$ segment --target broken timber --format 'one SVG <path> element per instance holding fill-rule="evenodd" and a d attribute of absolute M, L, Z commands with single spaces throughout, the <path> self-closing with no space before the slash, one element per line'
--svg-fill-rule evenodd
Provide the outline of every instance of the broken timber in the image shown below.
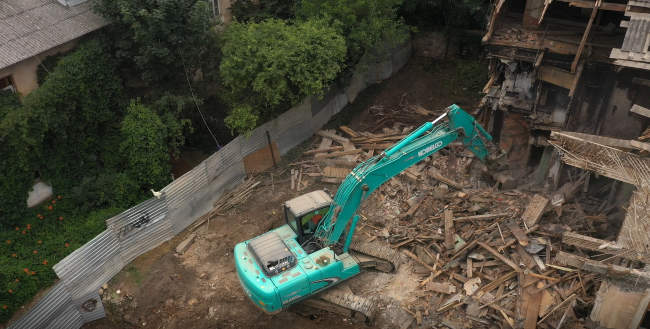
<path fill-rule="evenodd" d="M 650 264 L 650 255 L 643 254 L 636 250 L 619 247 L 613 242 L 594 238 L 582 235 L 573 232 L 565 231 L 562 236 L 562 242 L 571 245 L 581 248 L 617 256 L 634 261 L 639 261 Z"/>

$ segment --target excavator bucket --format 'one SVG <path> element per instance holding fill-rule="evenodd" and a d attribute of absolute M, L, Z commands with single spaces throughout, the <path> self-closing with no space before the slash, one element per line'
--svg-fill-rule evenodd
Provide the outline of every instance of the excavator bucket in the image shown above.
<path fill-rule="evenodd" d="M 461 139 L 464 145 L 480 159 L 485 160 L 488 154 L 487 144 L 492 141 L 492 136 L 470 115 L 455 104 L 453 104 L 448 109 L 448 115 L 451 129 L 459 129 L 462 131 L 462 135 Z"/>

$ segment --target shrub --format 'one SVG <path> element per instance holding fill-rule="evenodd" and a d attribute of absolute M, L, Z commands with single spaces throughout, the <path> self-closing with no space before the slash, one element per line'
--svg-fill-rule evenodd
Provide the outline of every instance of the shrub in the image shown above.
<path fill-rule="evenodd" d="M 132 100 L 127 110 L 127 114 L 121 124 L 120 130 L 122 135 L 122 141 L 120 145 L 120 152 L 125 158 L 125 171 L 141 189 L 159 188 L 169 182 L 170 178 L 169 174 L 170 170 L 169 157 L 166 140 L 165 128 L 161 119 L 154 111 L 136 101 Z"/>
<path fill-rule="evenodd" d="M 220 68 L 221 77 L 228 92 L 227 97 L 233 109 L 228 118 L 229 127 L 241 133 L 252 129 L 254 124 L 265 120 L 294 104 L 304 97 L 310 95 L 321 95 L 342 69 L 346 51 L 344 39 L 323 20 L 311 20 L 292 25 L 279 20 L 271 19 L 260 23 L 232 23 L 224 33 L 223 56 Z"/>

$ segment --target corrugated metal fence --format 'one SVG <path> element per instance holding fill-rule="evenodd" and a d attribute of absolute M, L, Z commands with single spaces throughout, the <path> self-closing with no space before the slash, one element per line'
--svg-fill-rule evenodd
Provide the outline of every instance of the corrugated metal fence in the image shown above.
<path fill-rule="evenodd" d="M 311 97 L 269 122 L 255 129 L 250 137 L 239 136 L 191 170 L 162 189 L 161 197 L 148 200 L 106 221 L 106 230 L 52 267 L 60 279 L 24 316 L 11 324 L 8 328 L 49 328 L 72 329 L 79 328 L 85 323 L 104 317 L 104 310 L 98 290 L 132 260 L 175 236 L 212 208 L 212 204 L 226 191 L 238 185 L 246 176 L 243 161 L 244 157 L 267 146 L 267 131 L 282 155 L 303 141 L 309 138 L 358 95 L 367 86 L 387 78 L 404 66 L 411 55 L 411 42 L 393 51 L 389 59 L 370 65 L 366 64 L 363 73 L 356 73 L 345 90 L 332 90 L 322 99 Z"/>

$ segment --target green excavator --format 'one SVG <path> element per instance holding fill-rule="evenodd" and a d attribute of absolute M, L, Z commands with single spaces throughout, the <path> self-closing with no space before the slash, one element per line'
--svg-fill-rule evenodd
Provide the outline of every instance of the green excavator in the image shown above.
<path fill-rule="evenodd" d="M 493 139 L 476 120 L 456 105 L 451 105 L 442 115 L 431 122 L 427 122 L 392 147 L 360 164 L 350 172 L 339 187 L 333 200 L 327 193 L 321 190 L 308 193 L 287 201 L 284 205 L 284 213 L 286 224 L 235 246 L 234 253 L 237 274 L 244 291 L 256 306 L 268 313 L 277 313 L 297 302 L 308 299 L 319 304 L 332 304 L 334 308 L 343 308 L 370 321 L 374 315 L 374 305 L 372 300 L 331 288 L 369 268 L 385 272 L 392 272 L 397 268 L 399 255 L 395 250 L 377 243 L 360 243 L 352 240 L 359 217 L 357 213 L 361 203 L 386 181 L 459 139 L 479 160 L 485 160 L 488 154 L 486 145 Z"/>

